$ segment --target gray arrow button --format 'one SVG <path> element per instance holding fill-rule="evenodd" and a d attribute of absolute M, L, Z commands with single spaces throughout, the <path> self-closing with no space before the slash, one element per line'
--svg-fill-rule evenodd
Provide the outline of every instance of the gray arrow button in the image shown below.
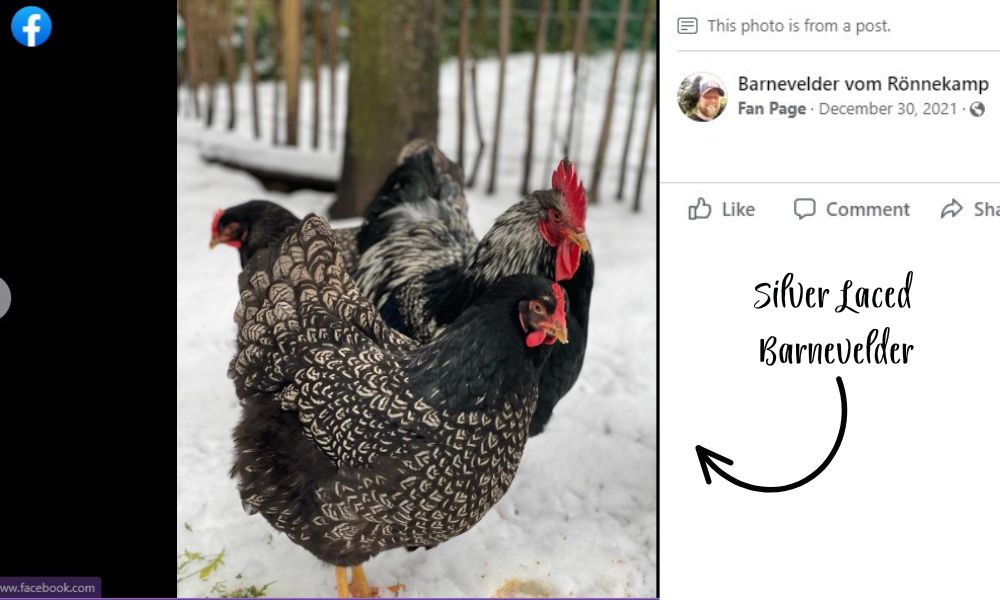
<path fill-rule="evenodd" d="M 0 279 L 0 319 L 8 312 L 11 302 L 11 294 L 10 289 L 3 279 Z"/>

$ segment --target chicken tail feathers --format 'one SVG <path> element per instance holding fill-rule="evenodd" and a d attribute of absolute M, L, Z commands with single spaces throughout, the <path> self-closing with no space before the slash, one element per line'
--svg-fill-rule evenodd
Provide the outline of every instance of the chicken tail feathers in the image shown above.
<path fill-rule="evenodd" d="M 229 375 L 236 381 L 237 393 L 242 398 L 258 393 L 277 393 L 292 383 L 295 373 L 304 367 L 305 357 L 319 350 L 334 351 L 340 348 L 364 349 L 389 345 L 404 346 L 413 343 L 388 327 L 368 300 L 363 297 L 349 274 L 328 222 L 315 215 L 309 215 L 296 228 L 289 230 L 281 241 L 256 253 L 239 277 L 241 296 L 234 317 L 238 327 L 237 354 L 230 365 Z"/>

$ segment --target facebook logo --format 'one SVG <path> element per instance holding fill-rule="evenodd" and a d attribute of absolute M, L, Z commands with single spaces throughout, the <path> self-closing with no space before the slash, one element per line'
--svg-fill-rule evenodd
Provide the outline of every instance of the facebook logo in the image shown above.
<path fill-rule="evenodd" d="M 41 45 L 47 40 L 51 32 L 52 26 L 51 20 L 48 14 L 40 8 L 32 6 L 28 6 L 19 10 L 14 16 L 11 23 L 11 29 L 14 37 L 22 46 L 33 47 Z"/>

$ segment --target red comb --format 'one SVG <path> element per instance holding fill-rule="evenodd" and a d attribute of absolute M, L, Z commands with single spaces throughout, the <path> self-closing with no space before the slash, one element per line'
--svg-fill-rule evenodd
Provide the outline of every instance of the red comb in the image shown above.
<path fill-rule="evenodd" d="M 553 317 L 556 322 L 564 326 L 565 326 L 566 311 L 564 291 L 562 287 L 557 283 L 552 283 L 552 290 L 556 301 L 556 305 Z"/>
<path fill-rule="evenodd" d="M 577 177 L 572 164 L 568 159 L 563 159 L 552 175 L 551 182 L 552 188 L 561 192 L 566 199 L 570 212 L 581 228 L 585 222 L 587 201 L 585 191 L 582 184 Z"/>
<path fill-rule="evenodd" d="M 223 213 L 223 209 L 218 209 L 214 214 L 211 226 L 211 235 L 214 237 L 217 231 L 218 224 Z"/>

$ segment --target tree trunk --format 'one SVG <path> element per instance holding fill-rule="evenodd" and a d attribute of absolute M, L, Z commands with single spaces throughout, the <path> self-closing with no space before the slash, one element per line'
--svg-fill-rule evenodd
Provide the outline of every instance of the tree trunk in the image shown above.
<path fill-rule="evenodd" d="M 569 123 L 565 140 L 564 141 L 564 157 L 568 158 L 570 153 L 570 147 L 572 136 L 573 126 L 577 100 L 579 77 L 579 63 L 588 24 L 590 0 L 581 0 L 578 12 L 574 35 L 573 50 L 573 73 L 574 79 L 569 116 Z"/>
<path fill-rule="evenodd" d="M 616 25 L 614 55 L 601 132 L 600 134 L 594 166 L 594 173 L 589 195 L 590 203 L 595 204 L 599 202 L 600 194 L 600 183 L 614 110 L 617 78 L 617 73 L 624 42 L 624 32 L 630 4 L 629 0 L 620 0 L 619 8 Z"/>
<path fill-rule="evenodd" d="M 571 117 L 575 120 L 576 125 L 575 129 L 576 131 L 572 139 L 572 148 L 567 156 L 572 157 L 574 161 L 582 161 L 583 156 L 582 149 L 584 137 L 584 128 L 587 123 L 587 114 L 588 102 L 582 101 L 577 104 L 576 110 L 571 113 Z M 578 96 L 583 99 L 588 97 L 587 87 L 589 74 L 590 74 L 588 66 L 581 64 L 579 76 Z"/>
<path fill-rule="evenodd" d="M 651 82 L 649 105 L 643 143 L 640 158 L 633 208 L 633 212 L 639 212 L 640 208 L 640 198 L 651 130 L 657 106 L 658 78 L 654 72 Z"/>
<path fill-rule="evenodd" d="M 469 0 L 460 0 L 459 15 L 458 65 L 458 80 L 459 84 L 458 105 L 458 147 L 457 164 L 464 169 L 464 155 L 465 151 L 464 140 L 465 118 L 465 64 L 468 42 L 468 16 Z"/>
<path fill-rule="evenodd" d="M 467 180 L 467 187 L 474 187 L 481 160 L 485 151 L 485 144 L 479 108 L 477 77 L 477 60 L 481 51 L 481 46 L 485 30 L 485 0 L 480 0 L 477 17 L 475 43 L 473 47 L 473 58 L 471 68 L 471 78 L 473 113 L 476 132 L 479 143 L 474 163 L 470 174 Z"/>
<path fill-rule="evenodd" d="M 338 33 L 340 5 L 338 0 L 331 0 L 327 41 L 329 54 L 330 88 L 329 130 L 330 134 L 330 151 L 334 152 L 337 145 L 336 109 L 337 105 L 337 72 L 339 37 Z"/>
<path fill-rule="evenodd" d="M 653 17 L 655 12 L 656 0 L 649 0 L 645 13 L 641 37 L 640 50 L 633 86 L 629 114 L 629 118 L 626 130 L 624 146 L 619 174 L 619 181 L 615 200 L 622 201 L 623 193 L 628 166 L 627 162 L 637 103 L 640 87 L 645 56 L 649 46 L 651 36 Z"/>
<path fill-rule="evenodd" d="M 319 148 L 320 110 L 320 68 L 322 43 L 321 20 L 319 0 L 312 0 L 311 10 L 312 20 L 311 24 L 312 36 L 312 46 L 311 67 L 313 99 L 312 146 L 314 150 Z"/>
<path fill-rule="evenodd" d="M 181 4 L 182 16 L 185 28 L 185 53 L 188 85 L 190 97 L 193 104 L 195 119 L 200 120 L 201 116 L 198 96 L 197 46 L 194 23 L 196 19 L 191 0 L 182 0 Z"/>
<path fill-rule="evenodd" d="M 177 59 L 177 111 L 178 117 L 181 113 L 181 90 L 184 80 L 184 64 L 186 61 L 186 41 L 185 44 L 185 49 Z M 178 1 L 178 14 L 182 21 L 180 4 Z M 185 26 L 185 33 L 186 31 L 186 24 Z"/>
<path fill-rule="evenodd" d="M 507 56 L 509 47 L 510 27 L 510 18 L 511 0 L 500 0 L 499 31 L 498 49 L 500 66 L 497 99 L 490 177 L 486 193 L 492 195 L 496 190 L 496 176 L 498 165 L 502 112 L 504 97 L 505 77 Z"/>
<path fill-rule="evenodd" d="M 224 14 L 222 20 L 222 35 L 227 86 L 228 110 L 228 116 L 227 129 L 231 130 L 235 129 L 236 119 L 236 101 L 235 92 L 236 66 L 235 53 L 232 42 L 233 30 L 233 0 L 226 0 L 223 5 Z"/>
<path fill-rule="evenodd" d="M 298 145 L 299 121 L 299 102 L 302 35 L 302 19 L 301 0 L 282 0 L 283 14 L 282 13 L 284 69 L 286 85 L 286 144 L 293 147 Z"/>
<path fill-rule="evenodd" d="M 274 64 L 272 80 L 273 86 L 272 134 L 272 145 L 278 145 L 279 141 L 280 109 L 281 71 L 281 48 L 282 44 L 281 25 L 281 5 L 280 0 L 272 0 L 275 21 L 274 32 L 275 37 L 274 44 Z"/>
<path fill-rule="evenodd" d="M 206 64 L 205 72 L 206 82 L 208 86 L 208 95 L 206 115 L 206 127 L 210 128 L 214 123 L 216 91 L 216 85 L 218 81 L 219 69 L 218 35 L 219 31 L 216 15 L 217 11 L 215 4 L 206 0 L 202 0 L 203 13 Z"/>
<path fill-rule="evenodd" d="M 533 150 L 536 94 L 538 74 L 541 54 L 545 52 L 545 41 L 547 32 L 549 5 L 549 0 L 542 0 L 539 12 L 538 28 L 535 40 L 533 62 L 528 101 L 527 126 L 527 140 L 524 161 L 521 195 L 526 197 L 531 190 L 529 186 L 533 156 Z"/>
<path fill-rule="evenodd" d="M 418 137 L 437 143 L 439 65 L 438 46 L 440 31 L 440 0 L 398 0 L 389 4 L 355 0 L 351 3 L 351 24 L 346 147 L 338 198 L 328 211 L 330 218 L 360 216 L 395 165 L 399 151 L 409 141 Z"/>
<path fill-rule="evenodd" d="M 245 60 L 249 68 L 253 127 L 253 134 L 255 139 L 260 139 L 260 130 L 258 100 L 256 61 L 256 51 L 255 42 L 253 0 L 246 0 L 246 15 L 247 19 L 246 32 L 244 43 L 245 55 Z"/>

